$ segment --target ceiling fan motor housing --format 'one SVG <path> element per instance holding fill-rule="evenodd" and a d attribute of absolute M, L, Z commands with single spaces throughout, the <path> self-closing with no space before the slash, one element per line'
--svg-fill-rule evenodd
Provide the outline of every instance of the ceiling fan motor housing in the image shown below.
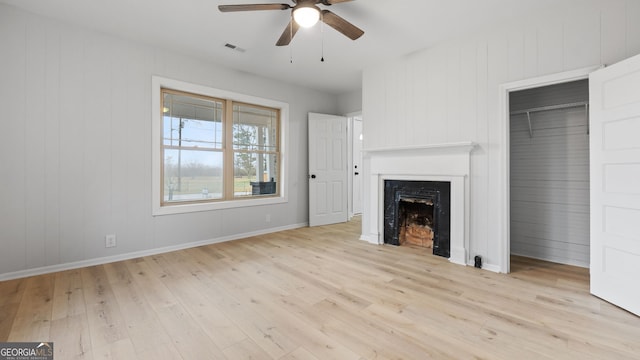
<path fill-rule="evenodd" d="M 289 45 L 293 37 L 300 26 L 307 27 L 311 27 L 320 20 L 321 21 L 352 40 L 356 40 L 364 34 L 364 31 L 332 12 L 325 9 L 322 10 L 316 5 L 321 4 L 327 6 L 334 5 L 340 3 L 354 1 L 352 0 L 291 0 L 296 4 L 293 6 L 284 3 L 258 4 L 228 5 L 219 5 L 218 9 L 222 12 L 253 11 L 268 10 L 292 10 L 292 17 L 290 21 L 276 44 L 278 46 L 282 46 Z M 308 18 L 304 20 L 302 18 L 305 12 Z"/>
<path fill-rule="evenodd" d="M 299 25 L 306 28 L 311 27 L 317 23 L 320 18 L 320 9 L 315 5 L 317 1 L 311 0 L 313 1 L 301 1 L 294 7 L 292 11 L 294 19 Z"/>

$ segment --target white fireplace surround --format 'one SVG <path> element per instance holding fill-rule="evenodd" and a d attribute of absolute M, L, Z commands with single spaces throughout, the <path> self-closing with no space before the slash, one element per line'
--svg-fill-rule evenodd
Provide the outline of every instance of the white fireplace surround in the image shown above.
<path fill-rule="evenodd" d="M 365 168 L 365 189 L 369 190 L 368 203 L 364 203 L 363 226 L 361 239 L 374 244 L 384 244 L 384 216 L 383 212 L 384 204 L 384 180 L 431 181 L 451 182 L 451 195 L 450 212 L 451 216 L 450 243 L 451 247 L 449 260 L 454 263 L 465 265 L 473 263 L 468 257 L 469 241 L 469 204 L 470 154 L 476 144 L 472 142 L 462 142 L 412 147 L 371 149 L 364 150 Z"/>

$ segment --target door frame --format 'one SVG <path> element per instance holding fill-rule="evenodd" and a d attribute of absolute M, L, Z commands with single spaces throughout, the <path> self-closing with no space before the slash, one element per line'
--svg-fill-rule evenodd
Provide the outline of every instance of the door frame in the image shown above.
<path fill-rule="evenodd" d="M 349 171 L 348 176 L 348 219 L 351 220 L 354 215 L 353 206 L 353 174 L 354 168 L 353 155 L 353 131 L 354 133 L 353 125 L 354 119 L 359 118 L 362 122 L 362 111 L 356 111 L 344 115 L 347 119 L 347 136 L 348 140 L 347 157 L 347 163 Z M 362 175 L 362 172 L 359 173 Z"/>
<path fill-rule="evenodd" d="M 500 257 L 499 272 L 504 273 L 510 273 L 510 121 L 509 96 L 511 92 L 546 86 L 580 80 L 588 79 L 590 73 L 602 67 L 603 66 L 595 66 L 575 70 L 526 79 L 503 84 L 499 86 L 499 106 L 498 110 L 499 116 L 499 127 L 502 141 L 503 149 L 500 160 L 500 172 L 499 176 L 500 186 L 500 194 L 499 203 L 501 204 L 498 216 L 498 220 L 500 232 L 499 237 L 499 251 Z"/>

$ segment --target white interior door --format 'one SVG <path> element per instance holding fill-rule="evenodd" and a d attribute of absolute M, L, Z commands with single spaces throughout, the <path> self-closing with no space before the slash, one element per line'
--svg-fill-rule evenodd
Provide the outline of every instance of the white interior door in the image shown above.
<path fill-rule="evenodd" d="M 353 138 L 352 142 L 353 146 L 353 152 L 352 157 L 353 157 L 352 180 L 353 187 L 352 188 L 352 208 L 353 214 L 361 214 L 362 212 L 362 170 L 362 141 L 363 143 L 362 134 L 362 120 L 354 119 L 353 124 Z"/>
<path fill-rule="evenodd" d="M 640 316 L 640 225 L 640 151 L 640 55 L 606 68 L 596 71 L 590 75 L 590 118 L 591 130 L 590 134 L 591 222 L 591 254 L 590 263 L 591 293 Z"/>
<path fill-rule="evenodd" d="M 309 141 L 309 226 L 316 226 L 344 222 L 348 221 L 347 146 L 347 117 L 313 113 L 309 113 L 308 123 Z"/>

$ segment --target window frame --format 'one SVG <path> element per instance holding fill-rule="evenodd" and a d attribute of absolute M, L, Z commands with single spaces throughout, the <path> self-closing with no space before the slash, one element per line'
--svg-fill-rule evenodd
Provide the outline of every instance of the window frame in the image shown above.
<path fill-rule="evenodd" d="M 281 110 L 276 108 L 236 101 L 231 101 L 226 105 L 230 105 L 226 113 L 231 123 L 227 131 L 225 138 L 229 143 L 230 152 L 227 153 L 225 161 L 228 163 L 228 169 L 225 173 L 229 182 L 235 181 L 235 154 L 260 154 L 267 155 L 272 154 L 277 155 L 276 162 L 280 167 L 280 158 L 281 134 L 277 134 L 275 141 L 276 143 L 276 151 L 258 150 L 253 150 L 237 149 L 233 133 L 235 124 L 235 106 L 251 107 L 255 109 L 270 110 L 276 110 L 277 114 L 277 128 L 280 129 L 281 125 Z M 226 193 L 225 196 L 231 199 L 238 200 L 252 198 L 250 197 L 236 196 L 234 192 L 233 188 L 229 188 Z M 273 194 L 266 194 L 261 196 L 278 196 L 280 193 L 280 187 L 276 185 L 276 192 Z"/>
<path fill-rule="evenodd" d="M 246 207 L 287 203 L 287 180 L 288 160 L 286 148 L 288 141 L 288 128 L 289 104 L 282 102 L 233 92 L 158 76 L 152 76 L 152 137 L 151 141 L 152 147 L 152 216 L 165 215 Z M 278 125 L 279 129 L 278 139 L 279 143 L 279 162 L 278 187 L 275 195 L 261 197 L 235 197 L 230 199 L 207 201 L 167 203 L 163 202 L 162 179 L 164 162 L 162 157 L 163 149 L 162 136 L 163 132 L 162 103 L 162 88 L 190 94 L 213 98 L 219 100 L 230 100 L 234 102 L 254 106 L 277 109 L 280 116 Z M 228 118 L 225 114 L 225 121 L 233 125 L 233 118 Z M 233 149 L 229 148 L 230 152 L 233 153 Z"/>

